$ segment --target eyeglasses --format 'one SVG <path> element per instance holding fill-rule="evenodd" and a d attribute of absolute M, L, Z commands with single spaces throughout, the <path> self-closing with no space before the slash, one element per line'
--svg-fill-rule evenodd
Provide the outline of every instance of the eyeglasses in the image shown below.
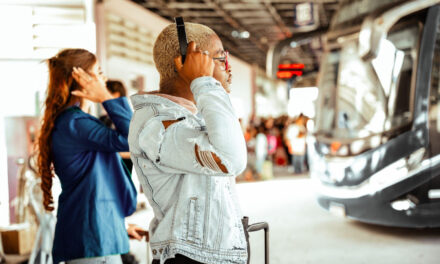
<path fill-rule="evenodd" d="M 228 56 L 229 52 L 228 51 L 224 51 L 222 57 L 214 57 L 213 60 L 217 60 L 220 61 L 220 62 L 225 64 L 225 70 L 228 70 L 229 66 L 228 60 Z"/>

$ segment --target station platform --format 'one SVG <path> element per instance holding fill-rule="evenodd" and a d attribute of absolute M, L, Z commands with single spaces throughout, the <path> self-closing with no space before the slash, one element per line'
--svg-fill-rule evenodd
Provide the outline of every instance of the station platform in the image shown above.
<path fill-rule="evenodd" d="M 244 215 L 249 216 L 251 223 L 266 221 L 270 226 L 270 264 L 336 264 L 345 263 L 356 264 L 361 263 L 388 264 L 392 263 L 407 264 L 419 263 L 436 264 L 440 257 L 438 246 L 440 242 L 440 229 L 411 229 L 386 227 L 364 224 L 353 220 L 337 217 L 319 207 L 315 199 L 312 183 L 307 175 L 293 176 L 286 174 L 276 174 L 274 180 L 248 183 L 238 183 L 237 190 Z M 264 264 L 264 237 L 263 232 L 251 233 L 251 264 Z M 135 214 L 126 220 L 147 227 L 153 211 L 146 209 Z M 132 252 L 142 264 L 146 263 L 146 242 L 131 241 Z"/>

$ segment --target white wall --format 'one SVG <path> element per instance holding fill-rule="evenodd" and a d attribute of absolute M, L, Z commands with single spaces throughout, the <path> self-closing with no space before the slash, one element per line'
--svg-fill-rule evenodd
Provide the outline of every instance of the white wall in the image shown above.
<path fill-rule="evenodd" d="M 153 35 L 158 35 L 162 30 L 165 27 L 171 22 L 152 12 L 143 8 L 137 4 L 127 0 L 104 0 L 104 8 L 105 12 L 110 12 L 117 15 L 130 20 L 138 25 L 142 26 L 152 31 Z"/>
<path fill-rule="evenodd" d="M 315 104 L 318 94 L 318 87 L 304 87 L 302 88 L 291 88 L 289 92 L 290 96 L 288 106 L 288 112 L 289 116 L 293 116 L 294 117 L 299 115 L 302 113 L 307 116 L 311 118 L 315 118 Z"/>
<path fill-rule="evenodd" d="M 98 25 L 98 31 L 105 31 L 105 19 L 101 18 L 107 13 L 113 14 L 137 24 L 137 25 L 146 29 L 151 32 L 154 38 L 171 22 L 149 11 L 130 1 L 124 0 L 108 0 L 103 2 L 103 8 L 98 7 L 98 10 L 102 10 L 103 13 L 100 13 L 98 18 L 100 21 Z M 154 65 L 151 65 L 120 57 L 111 56 L 113 57 L 103 59 L 105 62 L 105 72 L 110 79 L 117 79 L 123 82 L 129 90 L 129 94 L 136 92 L 130 89 L 132 80 L 139 76 L 144 77 L 144 90 L 147 91 L 157 90 L 159 86 L 160 77 Z M 98 32 L 98 47 L 103 52 L 102 56 L 107 56 L 105 51 L 106 45 L 105 32 Z"/>
<path fill-rule="evenodd" d="M 251 113 L 252 101 L 252 66 L 245 62 L 232 56 L 231 55 L 230 62 L 232 69 L 232 78 L 231 91 L 230 98 L 238 116 L 243 119 L 243 124 L 247 124 Z"/>
<path fill-rule="evenodd" d="M 267 78 L 266 76 L 260 75 L 257 79 L 257 85 L 259 90 L 256 94 L 256 115 L 264 117 L 277 117 L 282 115 L 287 114 L 288 95 L 287 94 L 287 83 L 280 81 L 275 81 Z"/>
<path fill-rule="evenodd" d="M 90 13 L 92 0 L 0 0 L 0 33 L 1 37 L 0 46 L 0 75 L 2 95 L 0 99 L 0 226 L 9 224 L 9 194 L 8 185 L 8 173 L 5 122 L 4 117 L 9 116 L 38 116 L 42 100 L 44 100 L 48 79 L 47 65 L 42 61 L 54 55 L 60 48 L 75 47 L 86 48 L 93 52 L 95 51 L 95 29 Z M 72 16 L 62 16 L 65 10 L 69 14 L 75 14 Z"/>
<path fill-rule="evenodd" d="M 7 165 L 7 161 L 6 148 L 3 146 L 6 146 L 6 142 L 4 120 L 3 112 L 0 112 L 0 226 L 5 226 L 9 224 L 9 199 L 8 180 Z"/>
<path fill-rule="evenodd" d="M 131 88 L 131 83 L 136 77 L 141 76 L 144 78 L 144 91 L 150 91 L 159 89 L 159 80 L 160 82 L 159 74 L 153 65 L 150 65 L 118 57 L 112 57 L 107 60 L 107 68 L 106 75 L 111 79 L 116 79 L 122 81 L 128 90 L 128 94 L 130 95 L 137 92 Z"/>
<path fill-rule="evenodd" d="M 39 107 L 40 107 L 37 103 L 37 93 L 42 101 L 47 85 L 48 78 L 47 77 L 47 65 L 39 60 L 0 60 L 0 71 L 2 73 L 2 84 L 3 96 L 0 96 L 0 110 L 4 116 L 35 116 Z"/>
<path fill-rule="evenodd" d="M 47 84 L 47 65 L 42 61 L 54 55 L 63 48 L 85 48 L 94 53 L 96 48 L 95 27 L 92 16 L 92 0 L 75 0 L 71 1 L 61 0 L 46 1 L 42 0 L 20 0 L 16 1 L 4 0 L 0 2 L 0 34 L 3 38 L 0 42 L 0 73 L 3 91 L 7 96 L 0 97 L 0 109 L 5 116 L 37 115 L 40 106 L 36 96 L 40 95 L 40 100 L 44 100 L 44 94 Z"/>

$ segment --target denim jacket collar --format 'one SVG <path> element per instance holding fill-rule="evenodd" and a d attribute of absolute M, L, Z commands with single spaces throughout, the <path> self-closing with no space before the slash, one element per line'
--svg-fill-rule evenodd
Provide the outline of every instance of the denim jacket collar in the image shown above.
<path fill-rule="evenodd" d="M 192 102 L 184 98 L 170 95 L 157 92 L 151 92 L 153 93 L 140 94 L 136 94 L 131 96 L 131 100 L 135 109 L 139 109 L 147 104 L 161 104 L 170 105 L 176 104 L 179 106 L 183 107 L 194 115 L 198 112 L 196 105 Z"/>

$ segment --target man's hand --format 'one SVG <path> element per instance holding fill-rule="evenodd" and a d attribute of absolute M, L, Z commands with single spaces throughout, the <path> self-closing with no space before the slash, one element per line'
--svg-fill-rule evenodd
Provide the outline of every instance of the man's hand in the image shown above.
<path fill-rule="evenodd" d="M 181 56 L 174 58 L 176 68 L 179 75 L 182 79 L 190 85 L 193 80 L 199 77 L 206 76 L 213 76 L 214 67 L 214 63 L 212 59 L 207 51 L 203 51 L 203 52 L 196 48 L 196 43 L 192 41 L 188 44 L 187 53 L 185 62 L 182 66 Z"/>
<path fill-rule="evenodd" d="M 144 235 L 146 238 L 147 243 L 149 240 L 149 232 L 136 225 L 132 224 L 128 224 L 127 232 L 129 236 L 129 238 L 138 240 L 140 241 Z"/>

